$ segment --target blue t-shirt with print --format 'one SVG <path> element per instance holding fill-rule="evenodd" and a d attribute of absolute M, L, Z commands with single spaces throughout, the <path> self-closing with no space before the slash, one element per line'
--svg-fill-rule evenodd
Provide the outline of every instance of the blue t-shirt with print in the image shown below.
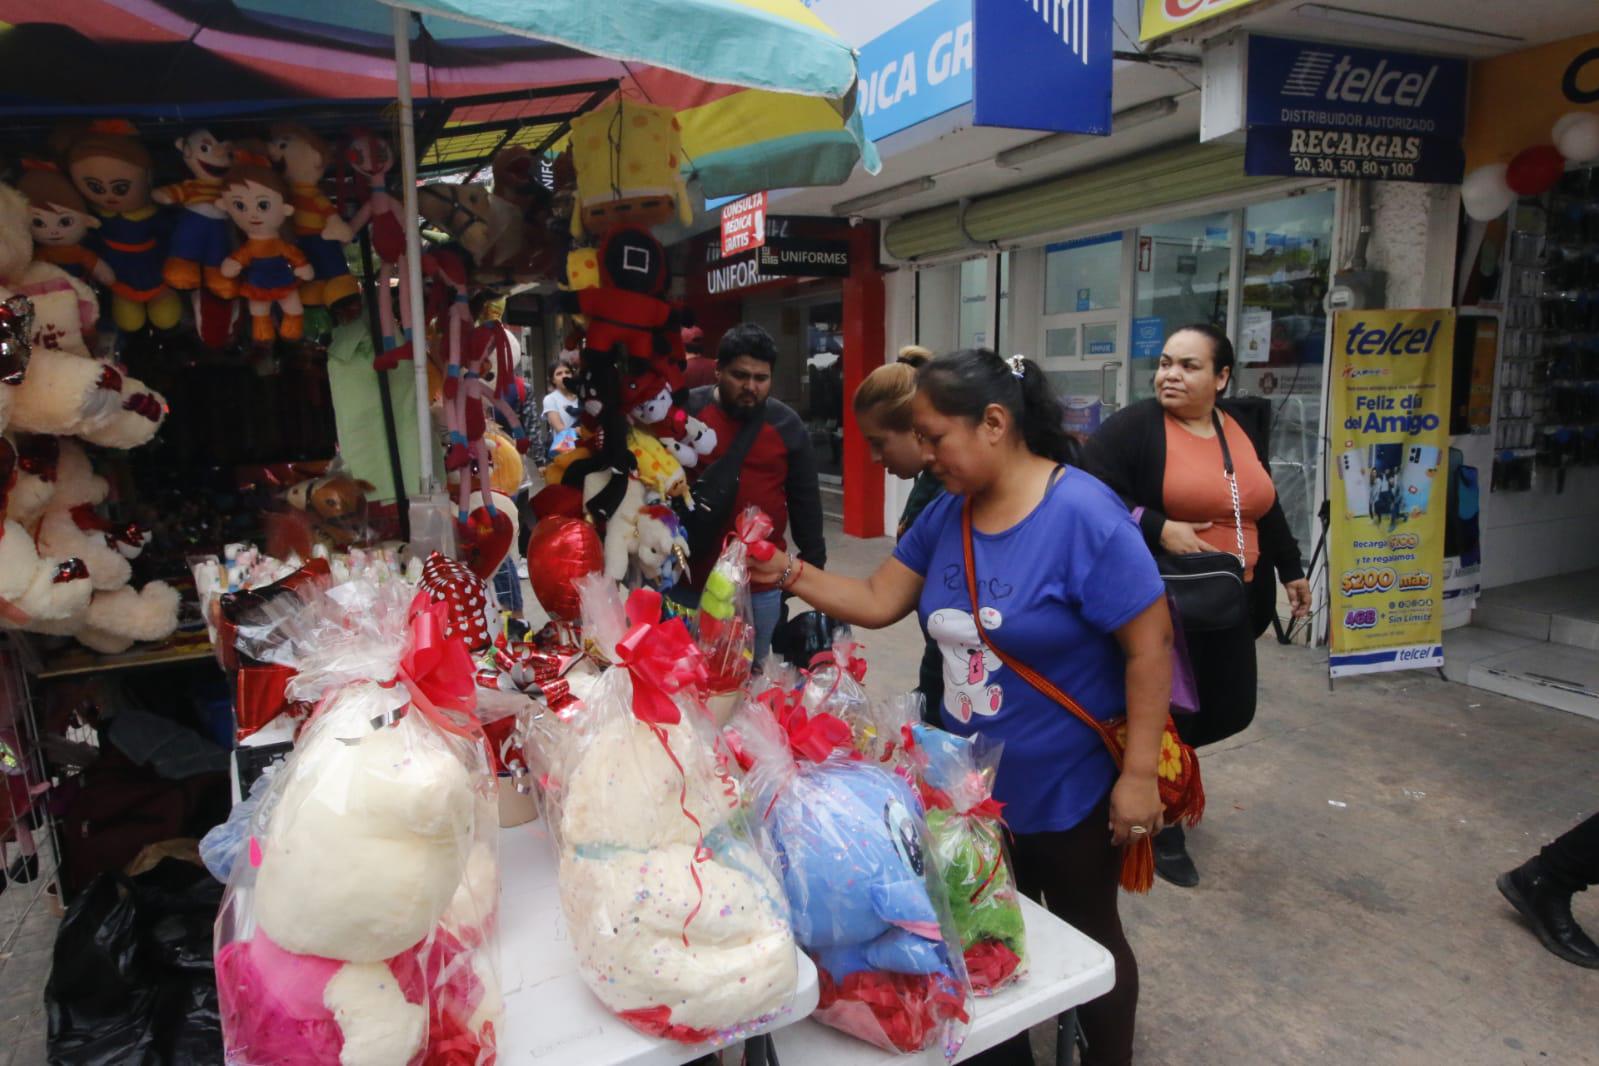
<path fill-rule="evenodd" d="M 996 645 L 1040 673 L 1099 719 L 1115 718 L 1125 713 L 1125 659 L 1113 633 L 1164 595 L 1164 585 L 1145 542 L 1121 500 L 1095 477 L 1068 467 L 1044 499 L 1026 518 L 1000 534 L 973 533 L 981 621 Z M 945 689 L 942 711 L 945 727 L 964 736 L 978 731 L 1005 743 L 994 791 L 1012 830 L 1019 833 L 1062 831 L 1077 825 L 1105 796 L 1115 779 L 1115 766 L 1099 735 L 1009 669 L 982 643 L 972 619 L 962 549 L 961 496 L 944 495 L 930 504 L 896 546 L 895 557 L 925 579 L 919 605 L 920 619 L 942 654 Z"/>

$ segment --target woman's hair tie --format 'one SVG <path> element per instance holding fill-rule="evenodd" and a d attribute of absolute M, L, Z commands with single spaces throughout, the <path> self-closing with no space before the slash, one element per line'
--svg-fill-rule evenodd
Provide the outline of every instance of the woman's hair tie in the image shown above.
<path fill-rule="evenodd" d="M 1008 362 L 1012 375 L 1019 379 L 1023 378 L 1025 374 L 1025 364 L 1026 360 L 1024 355 L 1018 353 L 1009 358 Z"/>

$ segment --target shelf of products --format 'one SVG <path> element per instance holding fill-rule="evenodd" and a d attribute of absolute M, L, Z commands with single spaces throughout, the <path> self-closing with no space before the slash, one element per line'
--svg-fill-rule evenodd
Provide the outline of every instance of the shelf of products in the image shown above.
<path fill-rule="evenodd" d="M 1569 171 L 1557 187 L 1541 197 L 1523 201 L 1514 209 L 1504 319 L 1504 344 L 1498 368 L 1493 491 L 1529 491 L 1542 478 L 1552 478 L 1557 492 L 1564 488 L 1566 471 L 1573 466 L 1599 466 L 1599 168 L 1587 167 Z"/>

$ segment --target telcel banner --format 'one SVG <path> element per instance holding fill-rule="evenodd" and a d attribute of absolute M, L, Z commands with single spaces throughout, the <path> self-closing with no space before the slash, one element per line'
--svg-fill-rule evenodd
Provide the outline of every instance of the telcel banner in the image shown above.
<path fill-rule="evenodd" d="M 1443 310 L 1340 311 L 1335 316 L 1329 432 L 1338 484 L 1332 487 L 1329 568 L 1331 619 L 1330 673 L 1333 677 L 1442 665 L 1443 571 L 1451 368 L 1455 311 Z"/>

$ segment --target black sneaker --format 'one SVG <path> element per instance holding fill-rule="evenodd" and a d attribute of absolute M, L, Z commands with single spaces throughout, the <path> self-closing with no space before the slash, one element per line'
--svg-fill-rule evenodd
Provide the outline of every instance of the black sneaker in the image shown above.
<path fill-rule="evenodd" d="M 1187 851 L 1184 830 L 1179 826 L 1168 826 L 1155 835 L 1153 842 L 1154 861 L 1156 873 L 1165 881 L 1178 887 L 1189 888 L 1197 886 L 1200 876 L 1192 859 Z"/>
<path fill-rule="evenodd" d="M 1555 885 L 1544 871 L 1537 857 L 1519 867 L 1499 876 L 1496 883 L 1500 892 L 1527 920 L 1545 947 L 1560 958 L 1586 968 L 1599 969 L 1599 948 L 1574 919 L 1571 909 L 1572 892 Z"/>

